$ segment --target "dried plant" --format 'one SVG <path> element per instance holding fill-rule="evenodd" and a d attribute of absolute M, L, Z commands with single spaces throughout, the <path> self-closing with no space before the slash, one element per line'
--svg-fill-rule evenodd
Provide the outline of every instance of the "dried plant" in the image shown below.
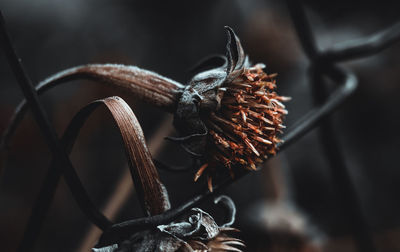
<path fill-rule="evenodd" d="M 226 27 L 228 39 L 226 56 L 218 56 L 211 58 L 199 65 L 198 69 L 204 69 L 194 76 L 186 86 L 150 71 L 145 70 L 132 66 L 109 64 L 101 65 L 97 64 L 81 66 L 69 69 L 54 75 L 40 83 L 37 88 L 39 94 L 57 85 L 73 79 L 85 78 L 99 81 L 124 90 L 146 102 L 170 112 L 174 113 L 174 125 L 182 136 L 167 138 L 173 141 L 178 142 L 185 150 L 196 158 L 200 159 L 203 164 L 194 176 L 195 182 L 206 170 L 208 189 L 213 191 L 212 178 L 218 175 L 218 167 L 224 166 L 228 168 L 233 178 L 233 167 L 243 167 L 250 170 L 255 170 L 257 165 L 265 160 L 268 156 L 276 154 L 276 144 L 280 141 L 277 135 L 283 127 L 283 115 L 288 114 L 282 102 L 290 99 L 276 94 L 276 87 L 275 74 L 268 74 L 263 71 L 264 64 L 257 64 L 252 66 L 244 52 L 239 39 L 230 27 Z M 2 147 L 6 147 L 10 137 L 21 120 L 27 107 L 24 101 L 18 107 L 11 122 L 2 139 Z"/>
<path fill-rule="evenodd" d="M 141 99 L 175 114 L 175 125 L 182 136 L 170 139 L 179 142 L 185 150 L 203 162 L 195 177 L 195 181 L 206 172 L 209 190 L 213 191 L 212 180 L 221 170 L 216 167 L 225 166 L 234 177 L 233 169 L 237 167 L 254 170 L 256 165 L 275 153 L 278 146 L 282 146 L 277 135 L 284 127 L 282 123 L 283 117 L 287 112 L 283 104 L 288 98 L 276 94 L 275 75 L 264 73 L 262 64 L 251 65 L 245 56 L 239 40 L 231 29 L 227 27 L 228 35 L 227 55 L 210 59 L 203 64 L 208 70 L 198 73 L 186 86 L 154 73 L 131 66 L 113 65 L 89 65 L 69 69 L 53 76 L 39 84 L 35 92 L 12 46 L 0 12 L 0 42 L 18 82 L 51 149 L 54 159 L 47 177 L 57 181 L 43 186 L 52 186 L 49 191 L 51 195 L 62 173 L 81 208 L 96 225 L 108 232 L 111 223 L 97 211 L 85 210 L 92 206 L 66 154 L 70 151 L 81 127 L 93 110 L 100 104 L 105 104 L 112 114 L 121 132 L 135 184 L 146 214 L 159 216 L 158 224 L 169 217 L 165 212 L 170 207 L 167 193 L 159 178 L 144 140 L 140 126 L 129 107 L 121 98 L 113 97 L 93 102 L 81 110 L 74 119 L 59 142 L 36 95 L 58 84 L 77 78 L 89 78 L 122 88 Z M 381 32 L 359 40 L 347 42 L 331 48 L 319 50 L 302 5 L 296 1 L 287 1 L 302 46 L 312 65 L 313 71 L 313 85 L 324 83 L 323 77 L 331 77 L 335 82 L 344 83 L 324 102 L 326 90 L 319 84 L 319 91 L 314 94 L 317 105 L 286 137 L 286 146 L 310 130 L 335 109 L 354 92 L 357 86 L 357 79 L 351 72 L 335 66 L 339 62 L 371 55 L 384 49 L 400 38 L 399 23 Z M 236 246 L 242 247 L 244 242 L 227 236 L 226 232 L 235 230 L 224 225 L 219 227 L 210 215 L 198 208 L 193 208 L 192 212 L 179 219 L 158 225 L 156 230 L 137 232 L 131 239 L 104 249 L 123 251 L 140 249 L 148 251 L 142 245 L 149 244 L 149 250 L 168 251 L 241 251 Z M 351 216 L 359 228 L 355 233 L 360 251 L 374 250 L 374 246 L 356 196 L 329 123 L 325 121 L 322 126 L 328 157 L 333 167 L 338 168 L 340 185 L 345 190 L 340 190 L 351 209 Z M 23 101 L 18 108 L 1 142 L 2 149 L 6 147 L 10 138 L 28 106 Z M 277 225 L 268 225 L 272 230 L 283 225 L 276 221 Z M 155 219 L 143 218 L 148 222 Z M 34 207 L 33 216 L 38 213 Z M 277 216 L 273 214 L 272 219 L 277 220 Z M 293 217 L 289 224 L 297 219 Z"/>
<path fill-rule="evenodd" d="M 82 78 L 92 79 L 121 88 L 149 103 L 175 113 L 175 124 L 178 129 L 185 129 L 180 133 L 186 136 L 172 139 L 180 142 L 187 151 L 206 160 L 212 157 L 219 162 L 217 151 L 211 155 L 203 149 L 210 144 L 209 137 L 217 137 L 215 131 L 224 126 L 217 126 L 219 122 L 211 122 L 218 117 L 215 113 L 224 113 L 225 106 L 235 106 L 229 99 L 230 95 L 237 99 L 237 109 L 245 104 L 243 93 L 255 95 L 252 92 L 264 92 L 264 100 L 279 98 L 275 93 L 267 94 L 264 87 L 271 76 L 265 75 L 257 65 L 254 69 L 245 69 L 244 55 L 239 40 L 230 28 L 227 28 L 229 37 L 227 57 L 222 67 L 197 74 L 186 87 L 174 81 L 149 71 L 130 66 L 108 64 L 104 65 L 89 65 L 72 68 L 54 75 L 40 83 L 36 89 L 39 94 L 57 85 L 73 79 Z M 68 154 L 72 148 L 81 128 L 95 109 L 102 103 L 109 109 L 120 131 L 125 148 L 132 176 L 144 212 L 149 216 L 160 214 L 171 208 L 167 191 L 159 179 L 158 174 L 146 145 L 141 127 L 129 106 L 120 97 L 110 97 L 90 103 L 80 110 L 71 121 L 61 140 L 62 147 Z M 158 225 L 155 230 L 146 230 L 134 233 L 131 239 L 99 249 L 106 251 L 122 251 L 126 249 L 135 251 L 169 251 L 242 251 L 236 246 L 243 247 L 244 243 L 238 239 L 230 237 L 227 233 L 238 230 L 230 227 L 233 223 L 236 210 L 231 210 L 231 221 L 221 226 L 217 225 L 211 215 L 198 208 L 194 208 L 187 215 L 168 224 Z M 111 224 L 92 204 L 72 165 L 62 166 L 62 170 L 58 170 L 58 160 L 54 158 L 39 197 L 38 204 L 33 208 L 31 220 L 40 221 L 44 218 L 42 213 L 47 211 L 58 180 L 63 175 L 74 196 L 89 218 L 105 231 Z M 28 102 L 23 101 L 18 107 L 9 127 L 2 139 L 2 148 L 6 147 L 10 137 L 23 117 Z M 225 88 L 225 83 L 240 84 L 238 80 L 244 76 L 249 80 L 253 77 L 252 82 L 247 82 L 255 87 L 236 92 L 233 87 Z M 280 126 L 283 107 L 277 100 L 270 100 L 267 105 L 280 114 L 272 121 L 277 124 L 277 131 Z M 21 246 L 27 246 L 35 235 L 32 231 L 34 226 L 29 224 Z M 260 155 L 268 151 L 261 148 L 259 152 L 255 149 L 259 145 L 251 144 L 247 137 L 242 137 L 243 141 L 253 148 L 253 154 Z M 200 154 L 190 149 L 192 143 L 205 143 L 197 146 Z M 248 123 L 255 119 L 249 114 L 248 120 L 244 119 L 242 123 Z M 244 156 L 251 154 L 238 151 L 237 153 Z M 233 202 L 229 199 L 229 206 L 234 208 Z M 257 101 L 250 101 L 251 107 Z M 229 131 L 221 137 L 228 137 Z M 247 130 L 242 130 L 244 135 L 248 134 Z M 211 181 L 209 179 L 209 187 L 211 192 Z M 226 99 L 221 91 L 226 92 Z M 240 114 L 249 113 L 243 110 Z M 205 125 L 213 129 L 209 131 Z M 232 123 L 238 118 L 232 118 Z M 275 85 L 271 79 L 271 85 Z"/>

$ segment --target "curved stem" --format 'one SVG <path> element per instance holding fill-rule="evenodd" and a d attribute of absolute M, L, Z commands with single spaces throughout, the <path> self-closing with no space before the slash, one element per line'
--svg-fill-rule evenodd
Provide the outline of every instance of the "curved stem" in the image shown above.
<path fill-rule="evenodd" d="M 387 48 L 396 42 L 400 40 L 400 22 L 398 22 L 389 27 L 384 30 L 364 38 L 343 42 L 335 45 L 331 48 L 327 50 L 322 52 L 318 57 L 320 62 L 337 62 L 349 60 L 356 59 L 373 55 Z"/>
<path fill-rule="evenodd" d="M 150 104 L 161 108 L 169 112 L 174 112 L 180 94 L 184 86 L 181 84 L 151 71 L 145 70 L 134 66 L 130 66 L 114 64 L 90 64 L 67 69 L 55 74 L 39 83 L 36 90 L 39 95 L 44 93 L 54 87 L 72 80 L 81 79 L 88 79 L 98 81 L 126 91 L 136 97 Z M 0 150 L 6 149 L 11 138 L 17 127 L 23 118 L 28 108 L 26 100 L 22 100 L 18 105 L 7 127 L 2 136 L 0 144 Z"/>

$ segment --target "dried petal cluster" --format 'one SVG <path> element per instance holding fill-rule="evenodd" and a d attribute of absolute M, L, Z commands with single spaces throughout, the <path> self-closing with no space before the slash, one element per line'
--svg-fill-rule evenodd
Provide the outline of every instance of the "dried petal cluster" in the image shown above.
<path fill-rule="evenodd" d="M 261 163 L 271 155 L 276 154 L 276 144 L 281 141 L 277 136 L 278 133 L 282 133 L 281 129 L 286 127 L 282 124 L 284 115 L 288 113 L 283 103 L 291 98 L 278 95 L 275 91 L 276 87 L 276 74 L 268 74 L 263 71 L 266 65 L 258 64 L 252 67 L 244 68 L 242 73 L 231 81 L 224 84 L 219 90 L 221 98 L 220 106 L 219 110 L 212 112 L 205 122 L 209 131 L 209 145 L 211 149 L 209 158 L 207 163 L 202 166 L 196 174 L 195 179 L 196 181 L 206 168 L 212 173 L 215 167 L 221 164 L 228 168 L 232 176 L 234 175 L 232 171 L 232 166 L 237 165 L 250 170 L 255 170 L 257 164 Z M 212 175 L 208 172 L 208 184 L 211 191 L 212 189 Z"/>

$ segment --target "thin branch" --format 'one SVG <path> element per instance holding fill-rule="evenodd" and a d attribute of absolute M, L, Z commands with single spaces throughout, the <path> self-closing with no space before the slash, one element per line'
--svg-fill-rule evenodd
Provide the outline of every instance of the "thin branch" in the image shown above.
<path fill-rule="evenodd" d="M 301 4 L 300 0 L 286 0 L 290 15 L 291 15 L 294 27 L 301 44 L 307 56 L 311 59 L 316 58 L 319 52 L 316 43 L 311 27 L 307 18 L 303 4 Z"/>
<path fill-rule="evenodd" d="M 336 71 L 336 67 L 332 66 L 332 59 L 344 59 L 354 57 L 358 57 L 376 52 L 396 41 L 400 36 L 400 32 L 391 33 L 392 31 L 400 28 L 395 26 L 375 36 L 366 41 L 357 41 L 343 44 L 343 46 L 334 48 L 322 54 L 316 50 L 315 40 L 312 34 L 311 29 L 305 14 L 303 5 L 297 0 L 288 0 L 288 6 L 299 38 L 303 47 L 311 61 L 314 68 L 314 76 L 318 77 L 313 79 L 312 85 L 315 90 L 324 90 L 322 77 L 324 70 Z M 327 151 L 327 157 L 334 174 L 338 174 L 338 170 L 340 170 L 337 183 L 341 183 L 338 187 L 340 192 L 349 202 L 351 218 L 355 220 L 354 225 L 352 226 L 359 251 L 375 251 L 371 235 L 367 229 L 367 224 L 360 207 L 357 203 L 357 196 L 355 192 L 344 161 L 335 140 L 332 136 L 332 132 L 330 124 L 324 119 L 322 122 L 322 140 Z M 346 93 L 351 93 L 356 88 L 356 77 L 351 82 L 351 78 L 347 77 L 347 85 L 341 86 L 344 98 Z M 314 98 L 318 104 L 323 103 L 325 94 L 319 93 L 314 94 Z M 307 120 L 300 123 L 304 127 L 311 126 L 313 120 Z M 296 131 L 293 134 L 286 137 L 287 142 L 295 140 Z M 342 182 L 346 188 L 346 192 L 342 189 Z M 319 115 L 312 113 L 309 118 Z M 299 126 L 298 130 L 303 130 Z"/>
<path fill-rule="evenodd" d="M 39 192 L 32 207 L 31 213 L 26 225 L 23 236 L 20 242 L 19 249 L 18 251 L 25 251 L 32 250 L 35 243 L 39 235 L 44 222 L 46 216 L 53 200 L 55 193 L 61 177 L 61 171 L 53 160 L 52 164 L 48 170 Z"/>
<path fill-rule="evenodd" d="M 355 238 L 358 251 L 367 252 L 371 252 L 376 251 L 373 241 L 373 237 L 369 229 L 368 223 L 362 210 L 361 204 L 359 200 L 355 186 L 351 178 L 350 172 L 343 155 L 329 118 L 324 118 L 321 122 L 318 131 L 320 136 L 319 139 L 322 144 L 324 153 L 331 169 L 335 189 L 338 193 L 340 197 L 339 205 L 343 208 L 345 215 Z M 325 98 L 327 94 L 322 72 L 317 65 L 316 67 L 312 69 L 312 87 L 314 102 L 317 105 L 321 104 Z"/>
<path fill-rule="evenodd" d="M 319 56 L 319 61 L 324 62 L 337 62 L 356 59 L 373 55 L 385 49 L 400 40 L 400 22 L 399 22 L 384 30 L 372 35 L 367 37 L 340 43 L 327 50 L 323 51 Z"/>
<path fill-rule="evenodd" d="M 282 137 L 283 143 L 277 145 L 281 151 L 290 145 L 312 129 L 322 120 L 330 114 L 350 96 L 356 90 L 358 83 L 356 76 L 353 73 L 336 68 L 334 71 L 336 76 L 344 79 L 344 83 L 335 90 L 330 96 L 325 103 L 313 109 L 309 112 L 292 127 L 292 129 L 289 129 L 287 133 Z"/>
<path fill-rule="evenodd" d="M 55 131 L 47 117 L 45 112 L 39 101 L 36 91 L 26 73 L 13 47 L 5 26 L 5 23 L 0 10 L 0 40 L 9 63 L 17 79 L 19 85 L 29 105 L 32 109 L 34 117 L 39 126 L 42 133 L 43 134 L 53 156 L 57 161 L 59 166 L 63 168 L 67 167 L 72 170 L 73 168 L 72 164 L 59 141 Z M 73 194 L 78 204 L 81 209 L 91 221 L 103 229 L 109 226 L 110 222 L 101 214 L 91 201 L 83 188 L 78 187 L 74 187 Z"/>

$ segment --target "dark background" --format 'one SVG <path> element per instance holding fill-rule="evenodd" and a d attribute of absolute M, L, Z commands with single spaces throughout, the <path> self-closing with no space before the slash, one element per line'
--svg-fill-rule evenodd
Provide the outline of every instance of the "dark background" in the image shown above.
<path fill-rule="evenodd" d="M 294 98 L 288 104 L 289 114 L 285 123 L 289 127 L 312 107 L 307 59 L 301 49 L 283 1 L 230 1 L 133 1 L 123 0 L 113 1 L 99 0 L 95 1 L 1 0 L 0 5 L 16 49 L 29 75 L 35 83 L 58 71 L 74 66 L 90 63 L 122 63 L 148 69 L 183 83 L 191 79 L 188 69 L 204 56 L 216 53 L 225 53 L 226 36 L 223 27 L 228 24 L 235 30 L 252 61 L 266 63 L 268 73 L 278 72 L 278 93 Z M 332 117 L 335 131 L 364 211 L 380 251 L 400 251 L 399 210 L 400 171 L 398 161 L 400 146 L 399 121 L 400 97 L 400 43 L 371 57 L 344 63 L 359 76 L 360 88 Z M 334 189 L 331 173 L 315 132 L 311 132 L 269 162 L 263 171 L 253 173 L 228 188 L 225 192 L 234 199 L 238 209 L 238 225 L 250 251 L 265 246 L 258 241 L 274 231 L 262 229 L 267 224 L 254 221 L 261 212 L 271 211 L 270 205 L 291 209 L 305 222 L 304 229 L 311 240 L 323 245 L 325 251 L 355 251 L 346 217 L 346 206 L 342 206 Z M 50 153 L 31 115 L 28 115 L 12 140 L 0 186 L 0 243 L 3 251 L 14 251 L 20 240 L 33 203 L 50 161 Z M 83 129 L 71 157 L 80 176 L 95 203 L 100 207 L 104 207 L 126 168 L 122 142 L 110 116 L 103 109 L 94 114 Z M 305 5 L 320 48 L 327 48 L 338 42 L 367 36 L 399 20 L 398 7 L 387 1 L 308 1 Z M 76 111 L 93 100 L 118 94 L 129 103 L 142 125 L 147 140 L 151 139 L 163 120 L 171 120 L 171 116 L 111 88 L 90 81 L 74 81 L 40 96 L 53 123 L 60 135 Z M 73 251 L 82 249 L 81 244 L 92 226 L 79 209 L 62 180 L 34 251 Z M 4 130 L 22 94 L 2 52 L 0 58 L 0 133 Z M 161 178 L 168 189 L 173 206 L 177 206 L 201 187 L 192 183 L 193 171 L 177 174 L 160 171 Z M 168 163 L 181 165 L 190 163 L 187 156 L 179 147 L 166 143 L 157 157 Z M 133 194 L 116 214 L 115 222 L 142 216 Z M 269 202 L 266 209 L 262 202 Z"/>

